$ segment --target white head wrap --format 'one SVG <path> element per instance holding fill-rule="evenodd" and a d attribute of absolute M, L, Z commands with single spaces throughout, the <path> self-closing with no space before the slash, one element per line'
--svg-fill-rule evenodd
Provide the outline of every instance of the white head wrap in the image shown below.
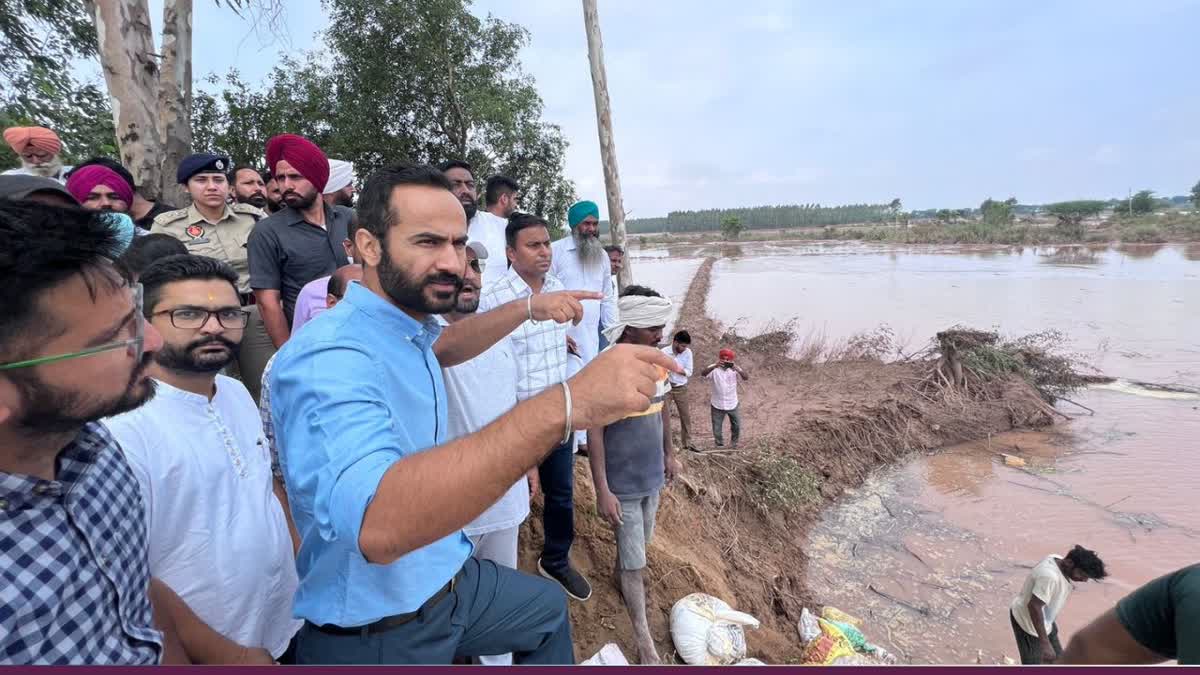
<path fill-rule="evenodd" d="M 603 333 L 608 341 L 615 344 L 621 337 L 626 327 L 643 328 L 651 328 L 659 326 L 665 326 L 669 319 L 673 305 L 670 299 L 659 297 L 650 297 L 634 295 L 620 297 L 618 304 L 619 319 L 617 323 L 604 329 Z"/>
<path fill-rule="evenodd" d="M 324 190 L 324 194 L 331 194 L 338 191 L 353 183 L 355 177 L 353 163 L 341 160 L 329 159 L 329 177 Z"/>

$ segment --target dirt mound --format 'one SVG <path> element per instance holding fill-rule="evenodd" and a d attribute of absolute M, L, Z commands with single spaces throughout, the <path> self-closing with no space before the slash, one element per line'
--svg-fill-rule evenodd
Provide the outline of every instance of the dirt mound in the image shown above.
<path fill-rule="evenodd" d="M 704 262 L 689 289 L 677 326 L 691 332 L 697 374 L 724 345 L 738 349 L 738 362 L 751 375 L 741 399 L 743 447 L 740 451 L 714 451 L 707 428 L 708 384 L 697 376 L 690 386 L 694 444 L 708 450 L 700 454 L 680 451 L 686 477 L 663 492 L 655 540 L 649 551 L 648 589 L 651 627 L 663 658 L 669 663 L 676 654 L 669 635 L 669 611 L 674 602 L 690 592 L 705 591 L 762 620 L 762 628 L 747 632 L 751 655 L 770 663 L 799 662 L 800 648 L 795 626 L 803 606 L 820 606 L 821 588 L 810 588 L 805 577 L 805 534 L 822 506 L 848 488 L 859 485 L 873 468 L 916 451 L 924 451 L 1020 427 L 1039 427 L 1053 423 L 1052 412 L 1032 386 L 1019 376 L 997 373 L 986 388 L 922 387 L 939 366 L 935 359 L 888 363 L 868 359 L 815 364 L 789 359 L 786 330 L 746 339 L 730 334 L 706 315 L 705 306 L 713 259 Z M 594 585 L 592 600 L 570 603 L 578 660 L 586 659 L 607 642 L 616 642 L 628 656 L 635 653 L 629 621 L 612 578 L 615 556 L 614 532 L 596 515 L 594 491 L 585 458 L 576 462 L 576 539 L 571 558 Z M 521 567 L 534 571 L 542 539 L 540 513 L 535 513 L 522 532 Z"/>

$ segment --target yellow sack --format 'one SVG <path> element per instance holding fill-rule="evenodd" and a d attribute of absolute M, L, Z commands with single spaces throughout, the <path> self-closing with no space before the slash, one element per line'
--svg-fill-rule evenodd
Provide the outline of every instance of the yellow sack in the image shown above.
<path fill-rule="evenodd" d="M 817 619 L 822 634 L 807 645 L 803 655 L 803 663 L 815 665 L 832 665 L 839 659 L 854 656 L 856 652 L 849 641 L 841 631 L 832 624 L 824 619 Z"/>
<path fill-rule="evenodd" d="M 859 619 L 847 614 L 836 608 L 831 606 L 824 606 L 821 612 L 821 616 L 824 620 L 850 624 L 861 629 L 863 621 Z"/>

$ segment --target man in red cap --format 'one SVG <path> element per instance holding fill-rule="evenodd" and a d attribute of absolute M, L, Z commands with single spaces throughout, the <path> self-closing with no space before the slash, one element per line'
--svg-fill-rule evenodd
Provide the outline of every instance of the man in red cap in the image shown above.
<path fill-rule="evenodd" d="M 701 374 L 711 381 L 711 420 L 715 445 L 719 448 L 724 446 L 722 429 L 725 416 L 729 416 L 731 433 L 731 444 L 734 449 L 738 447 L 740 435 L 740 421 L 738 391 L 738 376 L 743 380 L 749 380 L 748 375 L 735 364 L 736 353 L 731 349 L 726 348 L 719 350 L 719 361 L 706 367 Z"/>
<path fill-rule="evenodd" d="M 4 172 L 5 175 L 35 175 L 54 179 L 62 183 L 66 181 L 65 176 L 71 167 L 63 166 L 60 158 L 62 144 L 56 132 L 44 127 L 34 126 L 30 127 L 12 127 L 5 129 L 3 136 L 4 140 L 20 158 L 21 166 Z"/>
<path fill-rule="evenodd" d="M 282 134 L 267 141 L 266 150 L 269 171 L 279 187 L 284 208 L 256 224 L 248 240 L 250 282 L 268 334 L 277 349 L 289 338 L 296 300 L 302 288 L 315 279 L 327 276 L 350 262 L 342 243 L 347 237 L 354 211 L 346 207 L 329 205 L 321 198 L 329 178 L 329 159 L 313 142 L 293 134 Z"/>

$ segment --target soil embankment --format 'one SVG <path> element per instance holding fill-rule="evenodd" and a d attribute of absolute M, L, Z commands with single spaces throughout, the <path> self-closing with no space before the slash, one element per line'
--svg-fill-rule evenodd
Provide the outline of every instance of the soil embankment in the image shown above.
<path fill-rule="evenodd" d="M 846 489 L 860 485 L 872 469 L 916 451 L 929 450 L 1017 428 L 1043 427 L 1054 422 L 1048 408 L 1030 386 L 1018 378 L 991 381 L 961 393 L 935 384 L 935 359 L 888 363 L 871 360 L 806 363 L 787 357 L 791 335 L 770 333 L 748 339 L 733 336 L 706 315 L 706 301 L 714 259 L 704 261 L 689 288 L 677 325 L 691 332 L 697 373 L 725 346 L 733 346 L 750 378 L 740 397 L 743 431 L 742 450 L 714 452 L 708 420 L 708 384 L 696 376 L 690 387 L 693 442 L 706 453 L 678 452 L 685 466 L 685 478 L 664 491 L 647 573 L 651 626 L 664 661 L 671 662 L 675 653 L 669 633 L 669 611 L 674 602 L 690 592 L 706 591 L 761 619 L 762 628 L 747 632 L 751 655 L 772 663 L 798 662 L 801 652 L 795 626 L 802 607 L 822 604 L 822 589 L 810 586 L 805 576 L 805 536 L 820 509 Z M 587 603 L 570 603 L 578 659 L 588 658 L 607 642 L 616 642 L 630 658 L 635 654 L 629 621 L 612 578 L 615 548 L 613 531 L 596 515 L 594 493 L 586 459 L 576 463 L 576 540 L 571 557 L 592 582 L 595 594 Z M 522 532 L 521 568 L 534 571 L 542 542 L 538 507 Z"/>

